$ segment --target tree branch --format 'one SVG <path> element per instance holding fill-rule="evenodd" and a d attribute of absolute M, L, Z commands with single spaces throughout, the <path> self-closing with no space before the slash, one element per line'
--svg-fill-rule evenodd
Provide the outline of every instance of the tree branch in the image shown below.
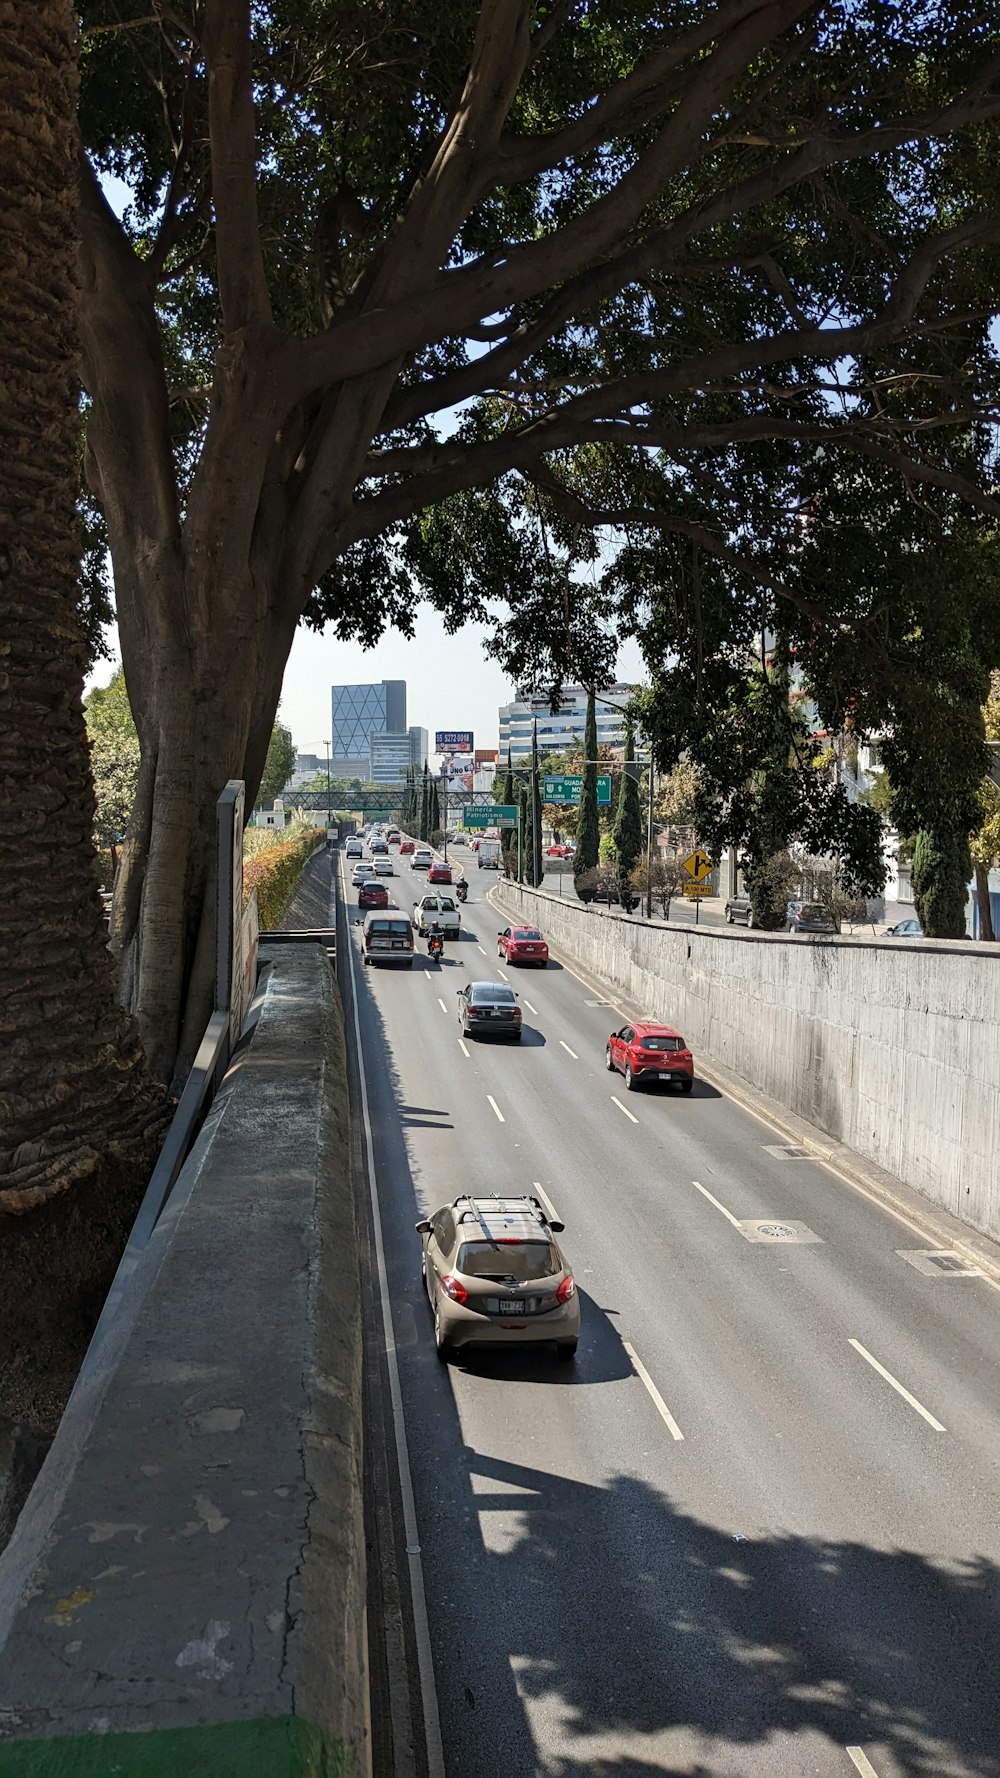
<path fill-rule="evenodd" d="M 268 326 L 271 316 L 258 223 L 249 0 L 206 0 L 205 50 L 209 89 L 209 126 L 212 172 L 212 191 L 215 214 L 218 288 L 226 334 Z"/>

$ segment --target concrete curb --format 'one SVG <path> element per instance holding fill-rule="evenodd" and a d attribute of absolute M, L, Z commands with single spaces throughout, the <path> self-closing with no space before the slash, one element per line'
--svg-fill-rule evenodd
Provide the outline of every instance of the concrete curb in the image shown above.
<path fill-rule="evenodd" d="M 86 1425 L 61 1429 L 32 1494 L 43 1494 L 58 1469 L 64 1430 L 75 1440 L 58 1511 L 48 1524 L 28 1507 L 0 1566 L 0 1591 L 15 1584 L 11 1630 L 0 1648 L 0 1775 L 78 1777 L 116 1769 L 108 1753 L 127 1734 L 127 1771 L 141 1773 L 361 1775 L 366 1770 L 365 1561 L 361 1480 L 361 1323 L 342 1017 L 335 982 L 318 946 L 273 958 L 253 1039 L 240 1050 L 132 1282 L 131 1325 Z"/>
<path fill-rule="evenodd" d="M 697 1073 L 715 1088 L 770 1127 L 778 1135 L 803 1148 L 847 1183 L 879 1201 L 887 1211 L 911 1223 L 933 1248 L 955 1251 L 1000 1285 L 1000 1245 L 972 1229 L 901 1180 L 873 1164 L 718 1063 L 697 1058 Z M 643 1009 L 613 986 L 590 973 L 580 963 L 549 941 L 551 953 L 597 996 L 608 1001 L 623 1018 L 639 1018 Z M 497 883 L 486 898 L 506 918 L 506 913 L 493 898 L 502 885 Z"/>

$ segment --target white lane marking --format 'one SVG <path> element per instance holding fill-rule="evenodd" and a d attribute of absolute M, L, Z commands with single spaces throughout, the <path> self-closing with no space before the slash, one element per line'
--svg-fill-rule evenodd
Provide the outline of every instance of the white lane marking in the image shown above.
<path fill-rule="evenodd" d="M 945 1432 L 946 1428 L 857 1340 L 851 1337 L 848 1342 L 932 1427 L 939 1432 Z"/>
<path fill-rule="evenodd" d="M 526 998 L 523 1003 L 526 1008 L 533 1016 L 538 1016 L 537 1010 Z"/>
<path fill-rule="evenodd" d="M 487 1099 L 495 1114 L 498 1120 L 502 1123 L 506 1121 L 495 1100 L 492 1095 L 487 1094 Z"/>
<path fill-rule="evenodd" d="M 438 1003 L 443 1013 L 447 1014 L 448 1010 L 443 1000 L 438 995 Z"/>
<path fill-rule="evenodd" d="M 498 966 L 498 973 L 505 981 L 509 981 L 509 978 L 504 970 Z"/>
<path fill-rule="evenodd" d="M 648 1373 L 631 1344 L 623 1340 L 623 1345 L 639 1377 L 644 1384 L 658 1411 L 668 1428 L 675 1441 L 683 1441 L 684 1436 Z"/>
<path fill-rule="evenodd" d="M 859 1746 L 847 1746 L 845 1750 L 854 1765 L 863 1778 L 878 1778 L 877 1772 Z"/>
<path fill-rule="evenodd" d="M 638 1124 L 639 1120 L 628 1109 L 615 1095 L 611 1095 L 612 1102 L 627 1116 L 634 1124 Z"/>
<path fill-rule="evenodd" d="M 564 1040 L 559 1040 L 560 1044 L 573 1059 L 579 1059 L 578 1055 L 570 1047 Z"/>
<path fill-rule="evenodd" d="M 733 1226 L 742 1232 L 741 1224 L 737 1218 L 727 1209 L 699 1182 L 695 1180 L 693 1184 Z"/>
<path fill-rule="evenodd" d="M 446 1778 L 418 1528 L 398 1364 L 391 1313 L 366 1076 L 358 1010 L 357 976 L 354 949 L 349 946 L 355 1036 L 364 1129 L 384 1342 L 386 1350 L 398 1470 L 400 1481 L 406 1555 L 410 1585 L 429 1778 Z"/>
<path fill-rule="evenodd" d="M 467 1059 L 471 1059 L 470 1054 L 465 1044 L 464 1040 L 461 1037 L 457 1040 L 460 1048 Z"/>
<path fill-rule="evenodd" d="M 485 949 L 477 942 L 477 948 L 484 956 L 487 955 Z"/>

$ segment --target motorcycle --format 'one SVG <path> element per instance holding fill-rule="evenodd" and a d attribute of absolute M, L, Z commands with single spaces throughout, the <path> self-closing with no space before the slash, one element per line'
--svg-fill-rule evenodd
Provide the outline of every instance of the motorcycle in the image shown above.
<path fill-rule="evenodd" d="M 433 933 L 428 936 L 428 942 L 427 946 L 428 954 L 434 961 L 440 962 L 443 956 L 444 946 L 444 939 L 443 934 Z"/>
<path fill-rule="evenodd" d="M 456 886 L 456 894 L 458 901 L 465 904 L 468 894 L 468 883 L 464 880 L 459 880 Z"/>

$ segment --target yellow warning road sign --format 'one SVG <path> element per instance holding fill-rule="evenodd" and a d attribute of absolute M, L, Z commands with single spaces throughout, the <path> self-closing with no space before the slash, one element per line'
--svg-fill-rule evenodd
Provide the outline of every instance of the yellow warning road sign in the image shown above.
<path fill-rule="evenodd" d="M 694 883 L 702 883 L 711 873 L 714 867 L 712 861 L 700 847 L 682 862 L 682 867 Z"/>

